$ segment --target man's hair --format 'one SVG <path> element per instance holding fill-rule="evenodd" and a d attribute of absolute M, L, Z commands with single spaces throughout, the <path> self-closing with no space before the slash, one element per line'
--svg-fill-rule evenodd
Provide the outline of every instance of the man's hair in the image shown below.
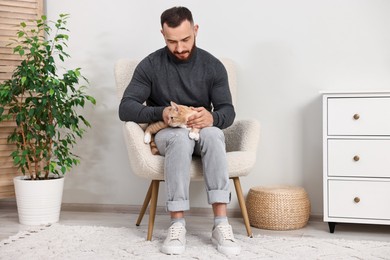
<path fill-rule="evenodd" d="M 165 10 L 161 15 L 161 26 L 162 28 L 165 22 L 169 26 L 167 27 L 175 28 L 179 26 L 183 21 L 188 20 L 192 25 L 193 23 L 193 19 L 191 11 L 187 8 L 178 6 L 180 7 L 175 7 Z"/>

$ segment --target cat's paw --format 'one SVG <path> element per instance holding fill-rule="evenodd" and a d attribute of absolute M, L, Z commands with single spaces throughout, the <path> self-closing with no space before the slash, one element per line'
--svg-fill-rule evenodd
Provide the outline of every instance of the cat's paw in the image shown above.
<path fill-rule="evenodd" d="M 145 133 L 144 138 L 144 143 L 146 144 L 150 144 L 151 140 L 151 134 L 149 133 Z"/>
<path fill-rule="evenodd" d="M 199 133 L 191 132 L 189 132 L 189 138 L 193 140 L 198 141 L 199 139 Z"/>

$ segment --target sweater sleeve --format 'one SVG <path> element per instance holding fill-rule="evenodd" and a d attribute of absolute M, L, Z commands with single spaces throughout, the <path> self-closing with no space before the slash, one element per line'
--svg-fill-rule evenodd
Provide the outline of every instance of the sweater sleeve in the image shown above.
<path fill-rule="evenodd" d="M 151 64 L 148 58 L 144 58 L 138 65 L 135 70 L 132 78 L 128 86 L 124 92 L 122 99 L 119 106 L 119 116 L 120 120 L 125 121 L 133 121 L 137 123 L 148 123 L 163 120 L 162 115 L 164 107 L 157 107 L 147 106 L 144 104 L 150 95 L 151 91 L 153 72 Z"/>
<path fill-rule="evenodd" d="M 222 129 L 226 128 L 233 124 L 235 117 L 235 112 L 234 107 L 232 103 L 232 99 L 228 81 L 228 77 L 226 69 L 220 61 L 218 61 L 215 67 L 215 80 L 210 92 L 213 109 L 212 113 L 213 119 L 213 125 Z"/>

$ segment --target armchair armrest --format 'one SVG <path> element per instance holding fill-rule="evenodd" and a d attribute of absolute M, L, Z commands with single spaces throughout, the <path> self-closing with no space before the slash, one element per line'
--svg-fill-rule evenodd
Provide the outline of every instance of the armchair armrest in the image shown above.
<path fill-rule="evenodd" d="M 131 121 L 129 121 L 124 123 L 124 131 L 126 139 L 131 143 L 129 143 L 133 148 L 133 145 L 136 149 L 140 149 L 147 148 L 150 147 L 143 142 L 144 138 L 144 130 L 142 126 L 142 125 L 136 123 Z"/>
<path fill-rule="evenodd" d="M 153 179 L 159 179 L 163 180 L 164 176 L 162 170 L 164 163 L 163 157 L 158 155 L 153 155 L 151 152 L 150 145 L 144 143 L 144 131 L 143 127 L 146 125 L 141 125 L 134 122 L 129 121 L 124 123 L 123 130 L 124 135 L 131 169 L 137 175 L 144 178 Z"/>
<path fill-rule="evenodd" d="M 227 152 L 238 151 L 245 151 L 256 152 L 258 144 L 260 132 L 260 125 L 258 121 L 254 119 L 248 119 L 246 120 L 237 120 L 229 127 L 223 130 L 225 136 L 226 148 Z"/>

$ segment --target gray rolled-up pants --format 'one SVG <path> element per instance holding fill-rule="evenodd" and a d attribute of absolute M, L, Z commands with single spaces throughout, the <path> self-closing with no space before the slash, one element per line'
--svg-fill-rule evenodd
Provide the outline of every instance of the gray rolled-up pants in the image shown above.
<path fill-rule="evenodd" d="M 190 171 L 191 160 L 193 155 L 201 157 L 204 177 L 208 201 L 209 204 L 220 203 L 230 203 L 229 178 L 227 168 L 227 164 L 225 142 L 225 138 L 222 130 L 216 127 L 206 127 L 201 130 L 199 141 L 191 140 L 188 135 L 189 130 L 182 128 L 166 128 L 159 131 L 155 137 L 155 142 L 161 155 L 165 156 L 164 172 L 167 196 L 167 210 L 171 212 L 189 210 L 190 206 L 189 199 Z"/>

